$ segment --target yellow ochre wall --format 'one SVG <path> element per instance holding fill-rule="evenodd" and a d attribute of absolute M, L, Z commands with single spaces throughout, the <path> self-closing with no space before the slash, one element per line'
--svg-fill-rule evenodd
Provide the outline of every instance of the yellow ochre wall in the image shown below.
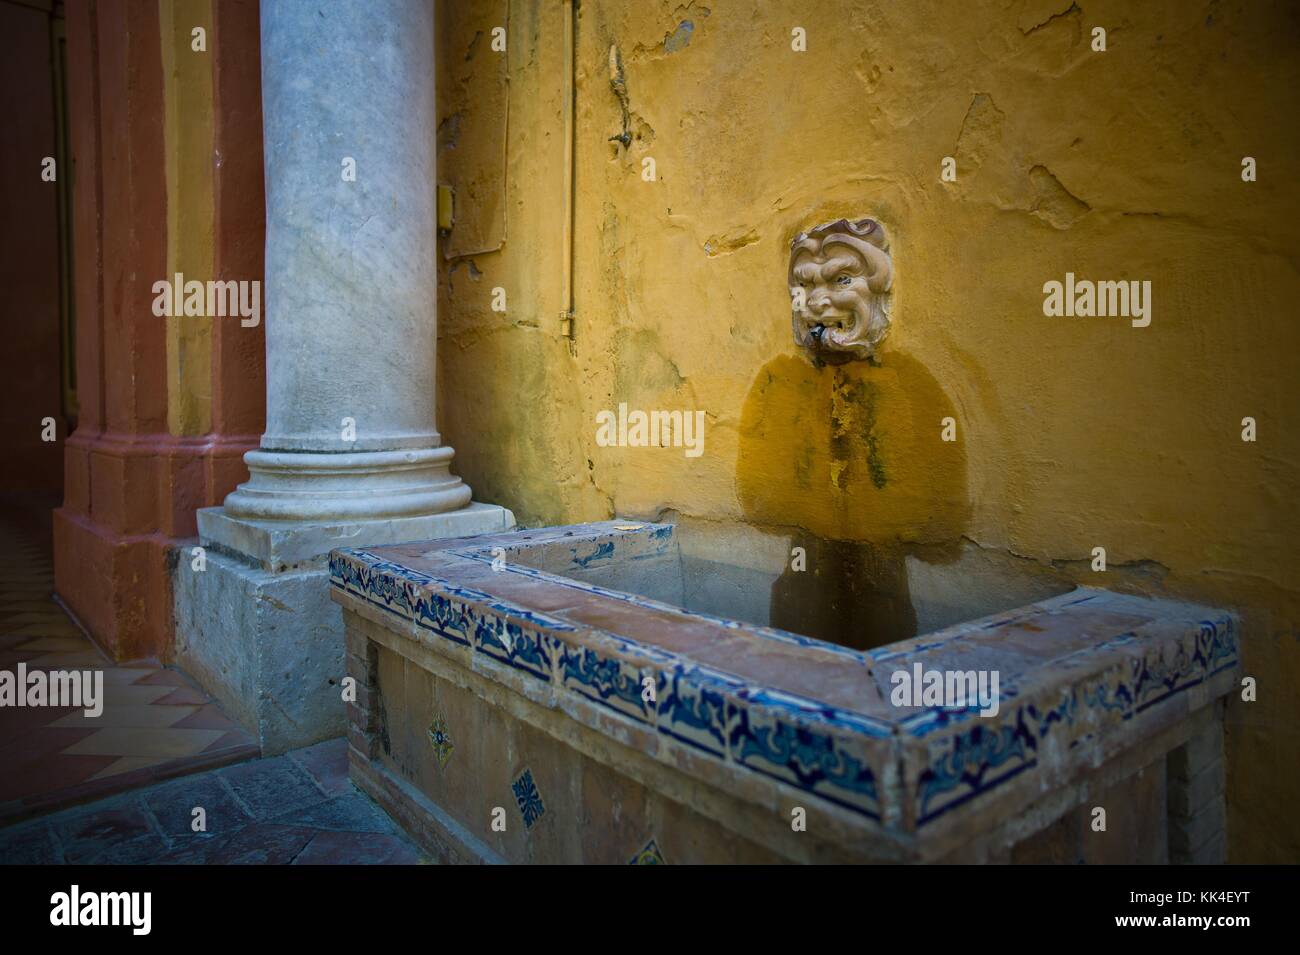
<path fill-rule="evenodd" d="M 1300 484 L 1297 232 L 1300 15 L 1296 4 L 1207 2 L 715 2 L 711 5 L 583 0 L 578 17 L 576 71 L 575 339 L 561 337 L 564 9 L 559 2 L 497 0 L 439 13 L 440 180 L 456 188 L 457 224 L 446 239 L 439 307 L 439 425 L 477 499 L 510 506 L 525 526 L 671 514 L 727 524 L 767 520 L 825 534 L 839 512 L 824 500 L 868 500 L 869 487 L 837 478 L 841 464 L 866 460 L 852 426 L 833 417 L 842 388 L 875 382 L 880 427 L 911 450 L 887 464 L 896 501 L 844 536 L 960 542 L 1092 585 L 1169 594 L 1242 611 L 1245 672 L 1258 680 L 1258 702 L 1232 701 L 1227 719 L 1231 860 L 1300 861 L 1300 521 L 1294 501 Z M 838 217 L 877 216 L 891 235 L 895 272 L 893 324 L 876 368 L 813 369 L 792 342 L 786 272 L 789 239 L 801 229 Z M 594 415 L 622 403 L 644 409 L 706 411 L 705 453 L 690 459 L 677 448 L 598 448 Z M 1070 272 L 1082 279 L 1151 281 L 1152 324 L 1134 329 L 1126 319 L 1045 317 L 1042 286 Z M 611 79 L 611 47 L 622 65 L 630 148 L 609 139 L 624 132 L 624 103 Z M 939 443 L 940 417 L 957 418 L 959 442 Z M 491 27 L 508 24 L 506 53 L 491 50 Z M 1258 160 L 1258 182 L 1241 181 L 1242 157 Z M 1106 547 L 1109 571 L 1090 572 L 1095 546 Z M 943 157 L 956 158 L 958 181 L 940 182 Z M 1258 442 L 1241 441 L 1243 417 L 1257 419 Z M 1092 27 L 1107 28 L 1107 51 L 1091 50 Z M 791 50 L 791 28 L 807 30 L 807 52 Z M 506 290 L 506 312 L 491 310 L 493 287 Z M 658 180 L 642 180 L 642 158 L 654 157 Z M 847 444 L 832 452 L 826 437 L 848 428 Z"/>
<path fill-rule="evenodd" d="M 178 272 L 188 281 L 206 282 L 213 278 L 213 164 L 220 159 L 213 154 L 212 0 L 159 0 L 160 36 L 163 70 L 165 116 L 168 264 L 167 274 L 157 278 L 171 282 Z M 211 374 L 213 318 L 179 315 L 161 319 L 167 326 L 168 430 L 175 436 L 194 436 L 209 433 L 212 421 L 212 378 Z M 192 32 L 198 27 L 204 31 L 201 50 Z"/>

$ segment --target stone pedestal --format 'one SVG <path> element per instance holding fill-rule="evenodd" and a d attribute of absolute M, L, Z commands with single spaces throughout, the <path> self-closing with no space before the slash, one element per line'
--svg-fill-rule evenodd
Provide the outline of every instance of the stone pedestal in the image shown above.
<path fill-rule="evenodd" d="M 265 753 L 277 753 L 345 733 L 346 711 L 341 685 L 345 672 L 344 630 L 340 610 L 329 598 L 326 559 L 329 549 L 473 535 L 512 529 L 515 521 L 509 509 L 483 504 L 444 513 L 383 521 L 348 522 L 261 522 L 231 518 L 222 507 L 199 510 L 200 540 L 178 550 L 173 579 L 176 616 L 177 664 L 210 691 L 233 717 L 254 733 Z M 196 570 L 192 546 L 203 545 L 203 570 Z"/>
<path fill-rule="evenodd" d="M 266 207 L 265 295 L 267 426 L 260 448 L 245 455 L 251 478 L 226 498 L 223 506 L 198 512 L 202 570 L 187 549 L 179 555 L 175 571 L 178 661 L 256 733 L 265 752 L 277 752 L 344 732 L 343 631 L 339 610 L 329 601 L 325 557 L 331 549 L 498 532 L 513 527 L 513 516 L 503 508 L 471 502 L 471 489 L 449 470 L 454 454 L 436 431 L 436 202 L 433 4 L 392 0 L 324 5 L 296 0 L 263 0 L 261 25 Z"/>

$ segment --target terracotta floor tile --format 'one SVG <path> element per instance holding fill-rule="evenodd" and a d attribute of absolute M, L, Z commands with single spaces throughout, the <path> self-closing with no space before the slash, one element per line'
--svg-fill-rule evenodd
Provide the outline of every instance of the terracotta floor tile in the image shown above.
<path fill-rule="evenodd" d="M 147 668 L 116 666 L 105 670 L 105 683 L 106 687 L 113 684 L 128 685 L 133 685 L 143 678 L 154 672 L 155 668 Z"/>
<path fill-rule="evenodd" d="M 0 650 L 0 669 L 15 670 L 17 663 L 22 662 L 28 662 L 37 658 L 41 654 L 12 650 Z"/>
<path fill-rule="evenodd" d="M 0 668 L 14 670 L 18 663 L 47 670 L 98 670 L 104 678 L 104 706 L 100 717 L 86 718 L 83 708 L 5 707 L 0 709 L 0 819 L 47 810 L 114 791 L 114 777 L 125 777 L 117 787 L 148 784 L 154 768 L 165 766 L 166 775 L 183 775 L 187 760 L 202 769 L 257 752 L 252 737 L 224 716 L 208 697 L 180 673 L 143 660 L 118 666 L 108 659 L 53 598 L 51 507 L 34 512 L 29 501 L 20 507 L 0 496 Z M 131 838 L 146 844 L 154 835 L 136 832 Z M 143 844 L 130 852 L 148 850 Z"/>
<path fill-rule="evenodd" d="M 254 742 L 251 736 L 241 728 L 237 727 L 224 733 L 203 751 L 204 755 L 219 752 L 224 750 L 254 746 Z"/>
<path fill-rule="evenodd" d="M 198 711 L 198 706 L 163 706 L 152 704 L 125 704 L 108 703 L 97 717 L 87 717 L 83 710 L 77 710 L 57 720 L 53 726 L 99 730 L 115 728 L 164 728 L 172 726 Z"/>
<path fill-rule="evenodd" d="M 17 600 L 0 596 L 0 625 L 18 615 L 26 613 L 35 613 L 46 614 L 54 612 L 62 613 L 61 609 L 51 600 Z"/>
<path fill-rule="evenodd" d="M 161 694 L 152 701 L 160 705 L 202 705 L 210 702 L 210 698 L 202 691 L 189 686 L 172 689 L 168 687 L 151 684 L 142 684 L 132 689 L 149 690 Z"/>
<path fill-rule="evenodd" d="M 35 651 L 80 653 L 92 652 L 98 655 L 90 641 L 83 636 L 73 637 L 64 637 L 42 636 L 20 645 L 20 649 Z"/>
<path fill-rule="evenodd" d="M 34 763 L 59 754 L 89 735 L 91 731 L 64 727 L 38 726 L 28 728 L 22 736 L 5 742 L 0 748 L 0 765 L 5 766 L 7 771 L 4 775 L 20 775 L 23 770 Z"/>
<path fill-rule="evenodd" d="M 201 707 L 168 706 L 162 707 L 156 706 L 151 708 L 156 709 L 160 708 L 167 709 L 186 710 L 191 711 L 173 725 L 178 728 L 197 729 L 211 729 L 224 731 L 234 728 L 234 724 L 220 710 L 215 704 L 208 704 Z"/>
<path fill-rule="evenodd" d="M 107 705 L 140 705 L 154 703 L 163 704 L 167 702 L 165 698 L 173 691 L 169 687 L 121 683 L 112 681 L 108 677 L 112 670 L 105 670 L 104 694 Z M 203 697 L 200 702 L 206 702 L 207 697 Z"/>
<path fill-rule="evenodd" d="M 0 615 L 0 627 L 7 631 L 11 628 L 15 628 L 26 624 L 47 622 L 54 616 L 48 611 L 40 611 L 26 610 L 18 613 Z"/>
<path fill-rule="evenodd" d="M 16 777 L 0 780 L 0 803 L 17 798 L 29 798 L 39 794 L 68 789 L 84 781 L 116 760 L 113 756 L 80 755 L 76 756 L 60 756 L 56 759 L 46 759 L 35 761 L 25 767 Z"/>
<path fill-rule="evenodd" d="M 76 713 L 81 713 L 82 709 L 71 707 L 7 707 L 0 711 L 0 740 L 6 743 L 12 739 L 21 739 L 22 735 L 37 727 L 49 726 L 66 716 Z"/>
<path fill-rule="evenodd" d="M 161 764 L 168 761 L 167 757 L 149 757 L 131 756 L 117 759 L 108 766 L 93 775 L 89 779 L 99 779 Z"/>
<path fill-rule="evenodd" d="M 31 591 L 9 591 L 0 602 L 0 607 L 7 607 L 11 609 L 18 607 L 26 607 L 31 604 L 38 604 L 43 608 L 54 602 L 49 597 L 49 591 L 29 590 Z M 0 621 L 1 626 L 4 621 Z"/>
<path fill-rule="evenodd" d="M 152 756 L 176 758 L 198 754 L 223 734 L 216 730 L 191 729 L 185 730 L 173 729 L 111 728 L 98 730 L 67 749 L 65 753 L 72 755 Z"/>
<path fill-rule="evenodd" d="M 85 650 L 80 652 L 56 653 L 44 653 L 28 661 L 29 669 L 33 666 L 54 669 L 104 669 L 106 662 L 101 654 L 92 650 Z"/>
<path fill-rule="evenodd" d="M 174 670 L 159 668 L 139 680 L 142 685 L 165 685 L 179 687 L 190 687 L 189 683 L 184 676 Z"/>
<path fill-rule="evenodd" d="M 13 627 L 5 626 L 4 633 L 26 634 L 36 637 L 50 636 L 65 637 L 71 637 L 81 639 L 83 635 L 80 629 L 65 619 L 64 621 L 54 620 L 37 623 L 28 623 Z"/>

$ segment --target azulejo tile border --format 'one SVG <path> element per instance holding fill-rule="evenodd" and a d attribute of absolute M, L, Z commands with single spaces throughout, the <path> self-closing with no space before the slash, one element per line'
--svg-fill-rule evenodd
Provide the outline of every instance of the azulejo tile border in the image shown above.
<path fill-rule="evenodd" d="M 638 595 L 567 577 L 559 573 L 540 569 L 525 564 L 510 562 L 504 569 L 512 573 L 564 587 L 649 609 L 670 611 L 687 619 L 703 620 L 729 629 L 741 630 L 760 638 L 795 646 L 814 648 L 860 665 L 871 665 L 871 656 L 860 652 L 813 638 L 773 628 L 757 626 L 733 619 L 678 607 Z M 630 553 L 625 558 L 618 544 L 632 535 L 626 532 L 617 536 L 612 549 L 601 550 L 601 560 L 630 559 L 634 560 L 658 555 L 659 551 Z M 455 556 L 482 563 L 490 563 L 495 559 L 491 552 L 473 548 L 463 548 L 449 552 Z M 671 539 L 672 525 L 647 525 L 659 539 Z M 586 569 L 593 561 L 574 556 L 572 567 Z M 522 545 L 506 550 L 507 556 L 517 555 L 529 547 Z"/>
<path fill-rule="evenodd" d="M 813 792 L 876 820 L 880 819 L 874 766 L 887 757 L 884 753 L 867 754 L 868 745 L 888 744 L 891 734 L 889 724 L 768 688 L 750 687 L 734 677 L 708 669 L 669 652 L 614 634 L 599 634 L 619 655 L 568 640 L 578 628 L 431 575 L 415 572 L 363 550 L 332 552 L 329 562 L 331 585 L 446 639 L 560 687 L 714 757 Z M 514 646 L 522 636 L 528 653 L 507 651 L 499 636 L 513 623 L 506 616 L 532 621 L 537 629 L 519 625 Z M 653 679 L 656 703 L 644 699 L 645 677 Z M 741 712 L 754 713 L 752 739 L 749 721 L 735 729 Z M 763 710 L 780 707 L 787 711 L 779 722 Z M 851 772 L 838 771 L 837 766 L 853 767 Z"/>
<path fill-rule="evenodd" d="M 1222 613 L 1189 629 L 1158 628 L 1154 634 L 1117 633 L 1002 685 L 999 716 L 981 719 L 974 710 L 930 708 L 885 720 L 746 681 L 618 634 L 588 629 L 361 550 L 332 552 L 329 562 L 331 585 L 456 644 L 652 728 L 671 741 L 818 796 L 878 822 L 888 795 L 881 780 L 913 764 L 915 784 L 899 797 L 911 803 L 910 815 L 919 828 L 1038 765 L 1039 746 L 1052 733 L 1069 750 L 1238 664 L 1234 618 Z M 711 620 L 754 637 L 828 650 L 862 667 L 937 650 L 1044 611 L 1068 614 L 1073 607 L 1138 600 L 1095 590 L 1078 592 L 864 654 L 800 636 L 692 612 L 509 561 L 503 571 L 651 609 Z M 516 554 L 532 546 L 569 548 L 575 567 L 626 557 L 655 556 L 671 540 L 672 526 L 646 524 L 615 535 L 594 524 L 585 538 L 510 542 L 506 552 Z M 456 560 L 477 568 L 504 539 L 495 535 L 487 546 L 465 546 L 442 552 L 444 572 L 454 575 Z M 652 702 L 644 691 L 648 681 L 655 688 Z"/>
<path fill-rule="evenodd" d="M 1142 641 L 1131 633 L 1108 639 L 1069 661 L 1082 666 L 1103 652 L 1123 648 L 1126 652 L 1105 667 L 1074 681 L 1051 684 L 1032 696 L 1007 704 L 993 721 L 973 718 L 969 712 L 954 714 L 947 725 L 948 734 L 939 734 L 928 744 L 926 762 L 919 773 L 913 797 L 918 826 L 922 826 L 1037 765 L 1041 746 L 1053 734 L 1067 751 L 1085 745 L 1157 705 L 1236 667 L 1239 657 L 1234 617 L 1224 614 L 1212 620 L 1201 620 L 1194 632 L 1169 635 L 1157 641 Z"/>

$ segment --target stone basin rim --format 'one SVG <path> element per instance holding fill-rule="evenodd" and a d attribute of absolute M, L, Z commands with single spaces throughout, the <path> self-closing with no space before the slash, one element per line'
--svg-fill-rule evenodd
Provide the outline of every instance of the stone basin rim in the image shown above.
<path fill-rule="evenodd" d="M 973 633 L 990 630 L 1036 613 L 1052 613 L 1094 600 L 1142 608 L 1156 621 L 1160 612 L 1175 608 L 1184 622 L 1233 629 L 1234 617 L 1214 608 L 1165 598 L 1131 595 L 1084 585 L 1022 606 L 977 617 L 865 651 L 861 651 L 778 628 L 747 623 L 583 581 L 507 559 L 500 571 L 669 614 L 686 621 L 701 620 L 756 638 L 799 648 L 865 667 L 870 672 L 883 663 L 914 657 Z M 645 658 L 648 666 L 682 667 L 704 676 L 744 685 L 752 691 L 784 697 L 804 707 L 819 709 L 856 723 L 866 721 L 888 732 L 906 728 L 938 710 L 948 722 L 962 722 L 980 707 L 892 707 L 890 717 L 820 699 L 771 684 L 756 685 L 749 677 L 692 658 L 688 653 L 664 648 L 616 631 L 564 619 L 552 612 L 514 604 L 511 599 L 460 583 L 439 574 L 389 562 L 382 551 L 419 546 L 414 544 L 369 548 L 339 548 L 331 553 L 331 587 L 348 592 L 335 581 L 334 558 L 351 556 L 400 569 L 409 582 L 444 587 L 560 633 L 595 635 Z M 562 541 L 581 544 L 607 536 L 672 534 L 675 524 L 613 520 L 433 541 L 425 556 L 440 555 L 482 566 L 494 562 L 497 548 L 509 553 Z M 1086 667 L 1088 654 L 1099 649 L 1114 649 L 1125 641 L 1141 642 L 1146 635 L 1124 632 L 1107 634 L 1051 660 L 1054 665 L 1075 661 Z M 1003 681 L 999 696 L 1001 704 L 1015 703 L 1024 681 L 1013 678 Z M 455 570 L 454 564 L 439 569 Z"/>

